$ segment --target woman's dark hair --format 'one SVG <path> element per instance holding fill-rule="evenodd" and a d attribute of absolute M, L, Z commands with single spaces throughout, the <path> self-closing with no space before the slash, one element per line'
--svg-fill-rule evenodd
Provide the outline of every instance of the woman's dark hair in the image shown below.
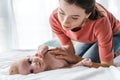
<path fill-rule="evenodd" d="M 95 0 L 63 0 L 70 4 L 75 4 L 75 5 L 84 9 L 85 9 L 85 13 L 88 14 L 91 12 L 91 14 L 88 18 L 92 20 L 96 20 L 98 18 L 99 12 L 95 6 Z"/>

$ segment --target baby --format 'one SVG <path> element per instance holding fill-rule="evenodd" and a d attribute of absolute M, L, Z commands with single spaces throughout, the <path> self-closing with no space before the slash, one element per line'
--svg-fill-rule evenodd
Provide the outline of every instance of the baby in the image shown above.
<path fill-rule="evenodd" d="M 12 75 L 17 74 L 21 74 L 26 75 L 32 73 L 37 73 L 49 70 L 57 69 L 62 68 L 69 67 L 84 66 L 91 66 L 92 64 L 91 60 L 86 58 L 79 62 L 75 64 L 71 64 L 64 60 L 55 58 L 55 55 L 53 55 L 49 53 L 50 49 L 48 49 L 48 46 L 44 46 L 40 48 L 39 47 L 39 52 L 36 54 L 32 56 L 28 56 L 25 58 L 19 60 L 13 63 L 10 67 L 9 74 Z M 44 55 L 44 57 L 42 56 L 38 56 L 38 54 L 40 54 Z"/>

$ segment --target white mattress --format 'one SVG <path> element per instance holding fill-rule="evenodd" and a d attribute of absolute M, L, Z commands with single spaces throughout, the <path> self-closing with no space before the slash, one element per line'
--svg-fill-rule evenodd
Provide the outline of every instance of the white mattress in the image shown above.
<path fill-rule="evenodd" d="M 117 67 L 113 66 L 111 66 L 108 68 L 102 68 L 104 67 L 96 68 L 89 68 L 81 66 L 73 68 L 66 68 L 54 70 L 47 71 L 40 73 L 36 74 L 22 75 L 18 74 L 20 75 L 9 75 L 8 72 L 10 64 L 14 61 L 25 56 L 29 55 L 29 54 L 31 55 L 35 53 L 35 50 L 10 50 L 12 51 L 4 52 L 5 53 L 0 53 L 0 80 L 120 80 L 120 69 L 119 65 L 120 61 L 120 57 L 117 57 L 115 60 L 115 64 L 117 64 Z"/>

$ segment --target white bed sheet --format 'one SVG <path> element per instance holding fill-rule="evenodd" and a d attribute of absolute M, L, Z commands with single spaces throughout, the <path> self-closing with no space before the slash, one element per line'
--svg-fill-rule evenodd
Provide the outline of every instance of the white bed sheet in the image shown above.
<path fill-rule="evenodd" d="M 34 54 L 37 51 L 33 50 L 12 50 L 7 52 L 1 53 L 0 54 L 0 80 L 120 80 L 120 69 L 119 65 L 120 61 L 120 57 L 116 58 L 115 60 L 115 64 L 117 64 L 117 67 L 113 66 L 108 67 L 110 68 L 105 68 L 101 67 L 96 69 L 97 68 L 90 68 L 81 66 L 73 68 L 66 68 L 54 70 L 47 71 L 40 73 L 36 74 L 22 75 L 18 74 L 20 75 L 12 75 L 12 76 L 8 74 L 9 67 L 12 62 L 20 58 L 25 57 L 25 56 Z"/>

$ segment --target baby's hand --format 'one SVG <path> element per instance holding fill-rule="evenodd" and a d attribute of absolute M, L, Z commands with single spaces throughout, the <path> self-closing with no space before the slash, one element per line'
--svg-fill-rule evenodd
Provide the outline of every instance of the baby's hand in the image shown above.
<path fill-rule="evenodd" d="M 45 52 L 46 54 L 48 50 L 48 46 L 42 45 L 43 46 L 39 46 L 38 49 L 37 54 L 36 52 L 35 56 L 38 56 L 43 58 L 45 54 Z"/>
<path fill-rule="evenodd" d="M 92 59 L 86 58 L 83 59 L 83 60 L 79 62 L 72 66 L 73 67 L 80 66 L 84 66 L 91 67 L 93 64 L 91 60 Z"/>

